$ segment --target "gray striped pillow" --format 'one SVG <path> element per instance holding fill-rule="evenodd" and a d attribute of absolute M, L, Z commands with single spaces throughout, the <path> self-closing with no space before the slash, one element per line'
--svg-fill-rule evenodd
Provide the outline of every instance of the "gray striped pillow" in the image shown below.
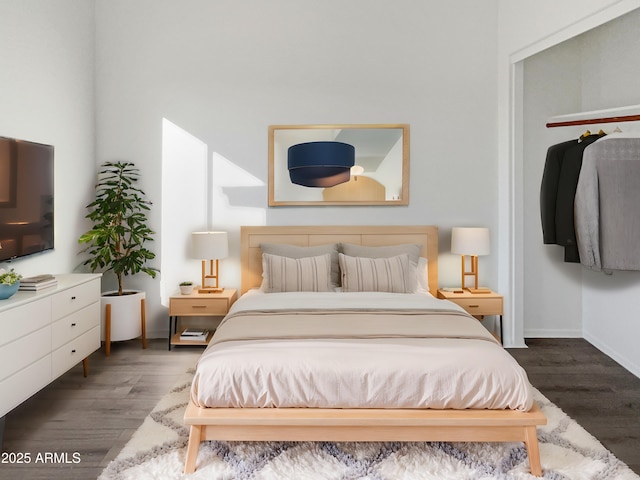
<path fill-rule="evenodd" d="M 342 279 L 342 288 L 344 292 L 376 292 L 411 293 L 409 274 L 409 256 L 405 254 L 386 258 L 353 257 L 340 253 L 339 257 Z"/>
<path fill-rule="evenodd" d="M 331 291 L 331 254 L 326 254 L 313 257 L 293 258 L 263 253 L 263 276 L 266 281 L 266 293 L 305 291 Z"/>

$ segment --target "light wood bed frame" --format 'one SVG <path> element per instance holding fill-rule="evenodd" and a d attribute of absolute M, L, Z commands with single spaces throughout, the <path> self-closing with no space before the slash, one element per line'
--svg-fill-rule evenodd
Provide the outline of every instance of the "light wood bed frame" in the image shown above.
<path fill-rule="evenodd" d="M 185 473 L 194 472 L 200 443 L 206 440 L 247 441 L 440 441 L 525 442 L 532 475 L 542 475 L 536 426 L 546 424 L 546 418 L 536 405 L 528 412 L 504 410 L 367 409 L 241 408 L 200 408 L 190 401 L 184 416 L 184 424 L 191 426 L 185 462 Z M 438 234 L 436 226 L 241 226 L 241 256 L 242 278 L 241 293 L 260 285 L 262 267 L 259 243 L 283 243 L 305 246 L 342 242 L 373 246 L 413 243 L 423 244 L 422 254 L 428 261 L 430 291 L 435 295 L 438 285 L 437 257 L 438 251 Z"/>

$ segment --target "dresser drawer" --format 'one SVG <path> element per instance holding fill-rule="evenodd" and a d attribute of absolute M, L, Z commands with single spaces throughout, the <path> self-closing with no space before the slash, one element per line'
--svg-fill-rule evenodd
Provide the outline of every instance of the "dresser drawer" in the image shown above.
<path fill-rule="evenodd" d="M 229 300 L 226 298 L 206 298 L 200 299 L 194 298 L 176 299 L 172 298 L 170 306 L 170 314 L 177 316 L 197 316 L 201 315 L 206 316 L 216 315 L 223 316 L 227 314 L 229 307 Z"/>
<path fill-rule="evenodd" d="M 1 381 L 0 382 L 0 409 L 0 417 L 3 416 L 46 385 L 51 381 L 51 354 L 48 355 L 13 375 Z"/>
<path fill-rule="evenodd" d="M 97 279 L 62 291 L 52 296 L 52 317 L 54 321 L 100 300 L 100 283 Z"/>
<path fill-rule="evenodd" d="M 475 298 L 471 299 L 458 299 L 452 300 L 463 308 L 472 315 L 501 315 L 503 312 L 502 298 L 490 298 L 482 299 Z"/>
<path fill-rule="evenodd" d="M 38 300 L 3 311 L 0 317 L 0 328 L 2 332 L 0 336 L 0 346 L 13 341 L 29 333 L 39 329 L 51 323 L 51 298 L 43 298 Z"/>
<path fill-rule="evenodd" d="M 52 368 L 51 366 L 52 380 L 61 375 L 95 351 L 100 347 L 100 326 L 95 326 L 93 328 L 52 352 Z"/>
<path fill-rule="evenodd" d="M 51 350 L 51 327 L 48 325 L 36 331 L 21 337 L 17 340 L 0 347 L 0 380 L 10 376 L 45 356 L 50 354 Z M 4 390 L 1 395 L 5 395 Z"/>
<path fill-rule="evenodd" d="M 96 302 L 59 320 L 55 321 L 52 326 L 52 349 L 56 349 L 94 327 L 100 325 L 100 303 Z"/>

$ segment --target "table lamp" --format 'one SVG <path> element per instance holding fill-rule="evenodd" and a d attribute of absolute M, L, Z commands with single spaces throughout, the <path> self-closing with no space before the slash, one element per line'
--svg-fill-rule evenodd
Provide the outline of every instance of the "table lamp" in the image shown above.
<path fill-rule="evenodd" d="M 224 258 L 228 256 L 228 239 L 227 232 L 213 231 L 208 231 L 204 232 L 192 232 L 192 257 L 197 258 L 202 260 L 202 279 L 201 286 L 198 290 L 199 293 L 218 293 L 225 290 L 219 286 L 219 259 Z M 213 285 L 207 285 L 207 279 L 214 279 Z M 207 260 L 209 263 L 209 274 L 206 274 L 206 266 Z"/>
<path fill-rule="evenodd" d="M 489 228 L 456 227 L 452 228 L 451 245 L 451 252 L 462 256 L 461 283 L 462 288 L 466 288 L 465 276 L 472 276 L 474 279 L 474 287 L 467 288 L 472 293 L 485 293 L 491 290 L 478 287 L 478 255 L 488 255 L 490 252 Z M 465 271 L 465 255 L 471 256 L 471 271 Z"/>

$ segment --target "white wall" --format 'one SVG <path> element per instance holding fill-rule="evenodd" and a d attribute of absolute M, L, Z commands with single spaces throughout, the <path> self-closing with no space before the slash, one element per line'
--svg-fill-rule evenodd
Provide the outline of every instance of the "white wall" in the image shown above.
<path fill-rule="evenodd" d="M 91 200 L 96 168 L 94 157 L 94 91 L 93 87 L 94 45 L 94 3 L 83 0 L 28 0 L 0 0 L 0 57 L 2 61 L 0 72 L 0 135 L 49 144 L 55 146 L 55 250 L 14 261 L 3 266 L 12 267 L 25 276 L 48 272 L 69 273 L 80 263 L 78 237 L 86 227 L 84 206 Z"/>
<path fill-rule="evenodd" d="M 364 0 L 315 2 L 295 0 L 247 1 L 97 0 L 97 162 L 119 158 L 136 162 L 144 173 L 143 187 L 156 207 L 151 216 L 152 227 L 160 232 L 160 209 L 177 208 L 162 201 L 161 176 L 162 121 L 163 117 L 207 144 L 210 156 L 215 151 L 263 186 L 237 188 L 225 187 L 226 201 L 216 201 L 211 227 L 229 230 L 232 256 L 222 262 L 222 283 L 230 287 L 239 285 L 238 226 L 248 218 L 262 219 L 269 224 L 439 224 L 442 252 L 448 252 L 450 226 L 473 224 L 497 228 L 496 92 L 497 2 L 436 2 Z M 407 123 L 411 125 L 411 178 L 409 207 L 267 207 L 267 128 L 269 124 Z M 166 335 L 166 309 L 160 306 L 158 281 L 140 277 L 132 280 L 147 291 L 151 335 Z M 441 285 L 459 284 L 459 258 L 444 253 L 440 261 Z M 496 287 L 497 255 L 481 258 L 482 283 Z M 177 189 L 189 190 L 189 185 L 175 185 Z"/>

